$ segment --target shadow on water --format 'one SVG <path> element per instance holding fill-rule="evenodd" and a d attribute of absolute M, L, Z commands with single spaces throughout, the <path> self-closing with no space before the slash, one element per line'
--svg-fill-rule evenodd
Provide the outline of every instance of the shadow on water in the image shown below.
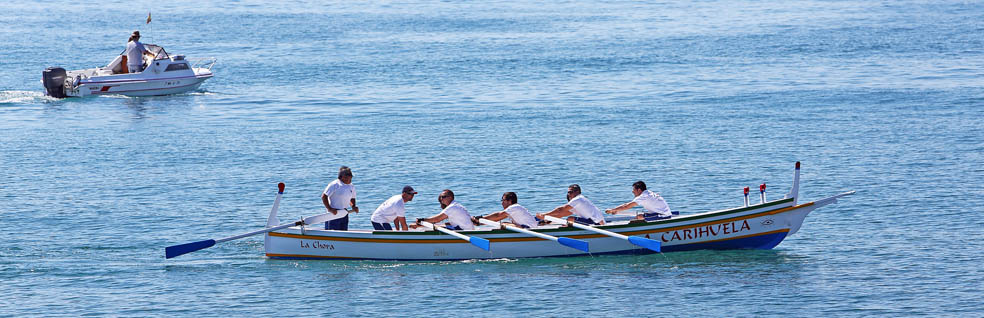
<path fill-rule="evenodd" d="M 147 107 L 148 99 L 141 97 L 133 97 L 124 99 L 123 103 L 133 114 L 132 119 L 146 119 L 147 117 L 148 105 Z"/>
<path fill-rule="evenodd" d="M 539 274 L 575 275 L 599 271 L 612 272 L 645 272 L 675 269 L 689 269 L 712 268 L 718 269 L 737 268 L 758 268 L 763 269 L 792 266 L 796 267 L 810 262 L 810 257 L 776 250 L 743 250 L 721 251 L 705 250 L 699 251 L 641 255 L 610 255 L 560 258 L 542 258 L 471 260 L 453 261 L 384 261 L 362 260 L 281 260 L 264 258 L 259 262 L 250 262 L 252 266 L 264 267 L 283 270 L 310 270 L 318 273 L 323 279 L 336 280 L 337 276 L 355 272 L 378 273 L 396 272 L 405 273 L 425 273 L 438 272 L 446 274 L 459 274 L 481 272 Z M 214 263 L 205 260 L 185 263 L 193 268 Z M 179 269 L 184 265 L 168 265 L 166 269 Z"/>

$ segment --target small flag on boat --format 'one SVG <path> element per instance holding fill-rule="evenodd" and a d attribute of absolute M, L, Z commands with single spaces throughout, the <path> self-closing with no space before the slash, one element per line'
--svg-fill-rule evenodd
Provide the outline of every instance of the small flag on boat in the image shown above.
<path fill-rule="evenodd" d="M 152 21 L 151 16 L 151 12 L 148 12 L 148 17 L 147 15 L 146 23 L 144 24 L 148 24 Z"/>

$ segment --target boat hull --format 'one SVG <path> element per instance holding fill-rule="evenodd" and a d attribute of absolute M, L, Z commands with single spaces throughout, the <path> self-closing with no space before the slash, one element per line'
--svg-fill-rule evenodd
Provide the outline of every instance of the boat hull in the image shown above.
<path fill-rule="evenodd" d="M 153 96 L 177 94 L 184 93 L 198 89 L 203 82 L 212 76 L 208 76 L 191 76 L 171 78 L 138 80 L 111 81 L 98 81 L 84 82 L 77 87 L 68 92 L 67 96 L 74 96 L 81 97 L 93 95 L 120 95 L 137 97 L 142 96 Z"/>
<path fill-rule="evenodd" d="M 589 253 L 566 247 L 551 241 L 505 230 L 491 230 L 461 231 L 462 234 L 488 239 L 491 243 L 491 251 L 485 251 L 459 239 L 434 231 L 421 232 L 305 230 L 297 226 L 283 230 L 267 233 L 265 240 L 266 256 L 275 259 L 360 259 L 383 260 L 447 260 L 579 256 L 609 254 L 646 254 L 654 252 L 620 239 L 570 227 L 535 230 L 544 234 L 583 240 L 589 243 Z M 598 227 L 624 235 L 646 237 L 661 241 L 663 253 L 706 249 L 772 249 L 799 227 L 808 213 L 818 207 L 812 202 L 798 205 L 790 198 L 752 206 L 684 216 L 652 222 L 633 222 Z"/>

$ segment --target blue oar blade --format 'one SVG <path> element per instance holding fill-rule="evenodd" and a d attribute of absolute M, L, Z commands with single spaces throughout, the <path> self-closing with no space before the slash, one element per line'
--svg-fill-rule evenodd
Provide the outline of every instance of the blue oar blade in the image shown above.
<path fill-rule="evenodd" d="M 557 242 L 563 245 L 586 252 L 589 252 L 588 242 L 580 240 L 563 237 L 559 237 Z"/>
<path fill-rule="evenodd" d="M 629 236 L 628 239 L 630 243 L 649 249 L 656 252 L 661 252 L 661 242 L 655 240 L 638 237 L 633 236 Z"/>
<path fill-rule="evenodd" d="M 166 247 L 166 258 L 169 259 L 178 256 L 196 251 L 210 247 L 215 245 L 216 241 L 214 239 L 206 240 L 195 242 L 172 246 Z"/>
<path fill-rule="evenodd" d="M 490 244 L 489 240 L 478 237 L 470 237 L 469 241 L 474 245 L 483 249 L 487 251 L 490 251 Z"/>

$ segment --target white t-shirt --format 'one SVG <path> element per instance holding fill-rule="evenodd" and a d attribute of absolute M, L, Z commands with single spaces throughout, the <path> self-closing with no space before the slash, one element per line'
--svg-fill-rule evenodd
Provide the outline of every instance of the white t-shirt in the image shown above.
<path fill-rule="evenodd" d="M 632 201 L 643 207 L 649 213 L 656 213 L 660 216 L 664 217 L 672 215 L 671 211 L 666 202 L 660 195 L 649 190 L 646 190 L 634 199 Z"/>
<path fill-rule="evenodd" d="M 131 41 L 127 43 L 125 53 L 128 59 L 127 64 L 130 65 L 143 65 L 143 60 L 142 56 L 144 51 L 146 51 L 145 47 L 141 43 L 137 41 Z"/>
<path fill-rule="evenodd" d="M 505 211 L 509 216 L 513 223 L 519 225 L 524 225 L 532 228 L 537 226 L 537 222 L 534 217 L 529 212 L 526 208 L 518 204 L 513 204 L 506 208 Z"/>
<path fill-rule="evenodd" d="M 399 217 L 405 217 L 405 202 L 403 201 L 402 194 L 398 194 L 393 196 L 380 205 L 372 214 L 370 220 L 377 223 L 390 223 Z"/>
<path fill-rule="evenodd" d="M 598 223 L 602 222 L 604 219 L 602 212 L 590 201 L 582 195 L 578 195 L 570 200 L 567 204 L 573 207 L 573 213 L 578 217 L 585 218 L 589 218 L 595 222 Z"/>
<path fill-rule="evenodd" d="M 329 203 L 331 207 L 338 210 L 337 217 L 343 217 L 349 213 L 343 209 L 351 207 L 351 199 L 356 198 L 356 191 L 354 185 L 344 183 L 340 180 L 336 179 L 327 186 L 323 192 L 323 194 L 328 196 Z"/>
<path fill-rule="evenodd" d="M 457 226 L 464 230 L 473 230 L 474 226 L 471 220 L 470 214 L 468 212 L 462 205 L 455 201 L 453 201 L 441 212 L 448 217 L 448 222 L 453 226 Z"/>

